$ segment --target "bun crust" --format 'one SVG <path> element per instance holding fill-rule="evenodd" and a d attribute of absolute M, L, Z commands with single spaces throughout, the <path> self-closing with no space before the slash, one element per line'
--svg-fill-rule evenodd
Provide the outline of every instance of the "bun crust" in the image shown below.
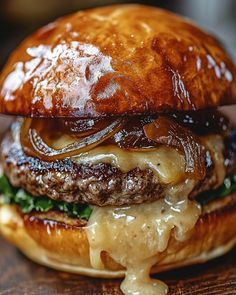
<path fill-rule="evenodd" d="M 234 64 L 217 39 L 198 28 L 188 20 L 169 12 L 157 8 L 139 5 L 117 5 L 82 11 L 60 19 L 44 27 L 25 40 L 11 56 L 0 77 L 0 112 L 14 115 L 51 117 L 62 116 L 93 117 L 110 115 L 139 114 L 147 114 L 164 111 L 171 111 L 194 110 L 232 103 L 236 103 L 236 85 Z"/>
<path fill-rule="evenodd" d="M 61 221 L 50 221 L 45 218 L 41 218 L 36 215 L 23 215 L 12 205 L 5 205 L 0 208 L 0 231 L 4 237 L 17 246 L 26 256 L 39 263 L 59 270 L 97 277 L 122 277 L 124 274 L 124 269 L 110 258 L 108 253 L 102 252 L 102 258 L 105 268 L 104 270 L 96 270 L 91 267 L 89 257 L 89 246 L 84 228 L 82 224 L 72 224 Z M 202 215 L 198 221 L 191 234 L 190 238 L 183 242 L 179 242 L 172 238 L 169 243 L 168 248 L 162 254 L 160 261 L 153 267 L 152 272 L 158 272 L 190 264 L 201 263 L 216 257 L 222 255 L 231 249 L 236 243 L 236 227 L 232 226 L 236 221 L 236 192 L 222 200 L 211 203 L 210 206 L 205 207 Z"/>

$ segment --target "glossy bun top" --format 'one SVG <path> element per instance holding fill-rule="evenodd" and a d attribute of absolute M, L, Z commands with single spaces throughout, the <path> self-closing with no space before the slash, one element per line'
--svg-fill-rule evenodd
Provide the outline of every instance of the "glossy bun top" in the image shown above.
<path fill-rule="evenodd" d="M 215 38 L 198 28 L 188 20 L 167 11 L 152 7 L 139 5 L 117 5 L 82 11 L 62 18 L 44 27 L 26 39 L 15 51 L 11 56 L 1 74 L 0 81 L 0 112 L 8 114 L 14 114 L 26 116 L 41 116 L 92 117 L 108 115 L 139 114 L 147 114 L 165 111 L 195 110 L 225 104 L 236 103 L 236 73 L 234 65 L 222 46 Z"/>

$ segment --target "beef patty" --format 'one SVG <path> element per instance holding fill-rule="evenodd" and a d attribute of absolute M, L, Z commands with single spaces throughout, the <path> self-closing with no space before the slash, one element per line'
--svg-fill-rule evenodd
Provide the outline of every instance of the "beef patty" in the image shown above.
<path fill-rule="evenodd" d="M 169 188 L 169 186 L 159 182 L 150 169 L 142 170 L 137 168 L 124 174 L 119 168 L 103 163 L 93 165 L 87 164 L 79 164 L 74 162 L 69 158 L 52 162 L 45 162 L 35 158 L 27 156 L 23 151 L 20 144 L 15 140 L 10 132 L 5 137 L 2 143 L 1 161 L 5 172 L 13 186 L 20 187 L 24 189 L 35 196 L 47 196 L 55 200 L 63 200 L 67 202 L 82 203 L 87 203 L 102 206 L 110 205 L 115 206 L 135 204 L 146 202 L 152 202 L 164 196 Z M 206 191 L 214 187 L 217 181 L 214 169 L 208 170 L 206 178 L 202 181 L 196 183 L 195 189 L 191 192 L 191 198 L 202 191 Z M 226 169 L 231 173 L 235 172 L 236 168 L 236 151 L 232 149 L 231 145 L 227 144 L 228 151 L 224 154 L 230 155 L 230 160 L 227 160 Z"/>

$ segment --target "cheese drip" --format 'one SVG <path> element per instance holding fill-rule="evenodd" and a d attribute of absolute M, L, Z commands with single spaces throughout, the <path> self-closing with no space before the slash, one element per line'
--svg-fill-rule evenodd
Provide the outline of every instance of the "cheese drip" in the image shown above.
<path fill-rule="evenodd" d="M 167 294 L 168 288 L 164 283 L 150 278 L 150 268 L 159 261 L 161 253 L 166 250 L 171 237 L 181 242 L 188 238 L 189 234 L 196 223 L 201 213 L 200 206 L 193 201 L 188 200 L 188 196 L 194 185 L 194 181 L 187 180 L 182 184 L 171 188 L 167 197 L 153 203 L 119 207 L 95 207 L 88 223 L 86 230 L 90 248 L 90 257 L 91 265 L 98 270 L 104 268 L 101 258 L 101 252 L 105 251 L 118 263 L 126 268 L 126 275 L 124 280 L 121 285 L 121 289 L 124 294 L 141 295 L 160 295 Z"/>
<path fill-rule="evenodd" d="M 177 182 L 184 178 L 185 174 L 185 163 L 184 156 L 174 149 L 167 147 L 162 146 L 153 150 L 148 151 L 127 151 L 115 146 L 103 146 L 92 149 L 91 151 L 82 154 L 77 157 L 73 158 L 73 161 L 83 164 L 90 163 L 94 164 L 103 163 L 107 163 L 119 168 L 121 171 L 126 172 L 130 171 L 138 167 L 143 170 L 148 168 L 151 169 L 158 179 L 163 183 L 170 183 Z"/>

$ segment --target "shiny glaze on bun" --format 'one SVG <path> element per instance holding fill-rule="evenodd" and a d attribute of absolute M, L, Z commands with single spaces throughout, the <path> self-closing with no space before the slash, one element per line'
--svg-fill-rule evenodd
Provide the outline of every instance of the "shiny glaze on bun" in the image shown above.
<path fill-rule="evenodd" d="M 65 117 L 90 117 L 131 114 L 129 115 L 146 114 L 168 111 L 196 110 L 225 104 L 236 103 L 236 85 L 234 64 L 217 39 L 198 28 L 188 20 L 167 11 L 152 7 L 139 5 L 116 5 L 83 11 L 64 17 L 42 28 L 25 40 L 13 53 L 2 72 L 0 79 L 0 112 L 7 114 L 13 114 L 26 116 Z"/>

